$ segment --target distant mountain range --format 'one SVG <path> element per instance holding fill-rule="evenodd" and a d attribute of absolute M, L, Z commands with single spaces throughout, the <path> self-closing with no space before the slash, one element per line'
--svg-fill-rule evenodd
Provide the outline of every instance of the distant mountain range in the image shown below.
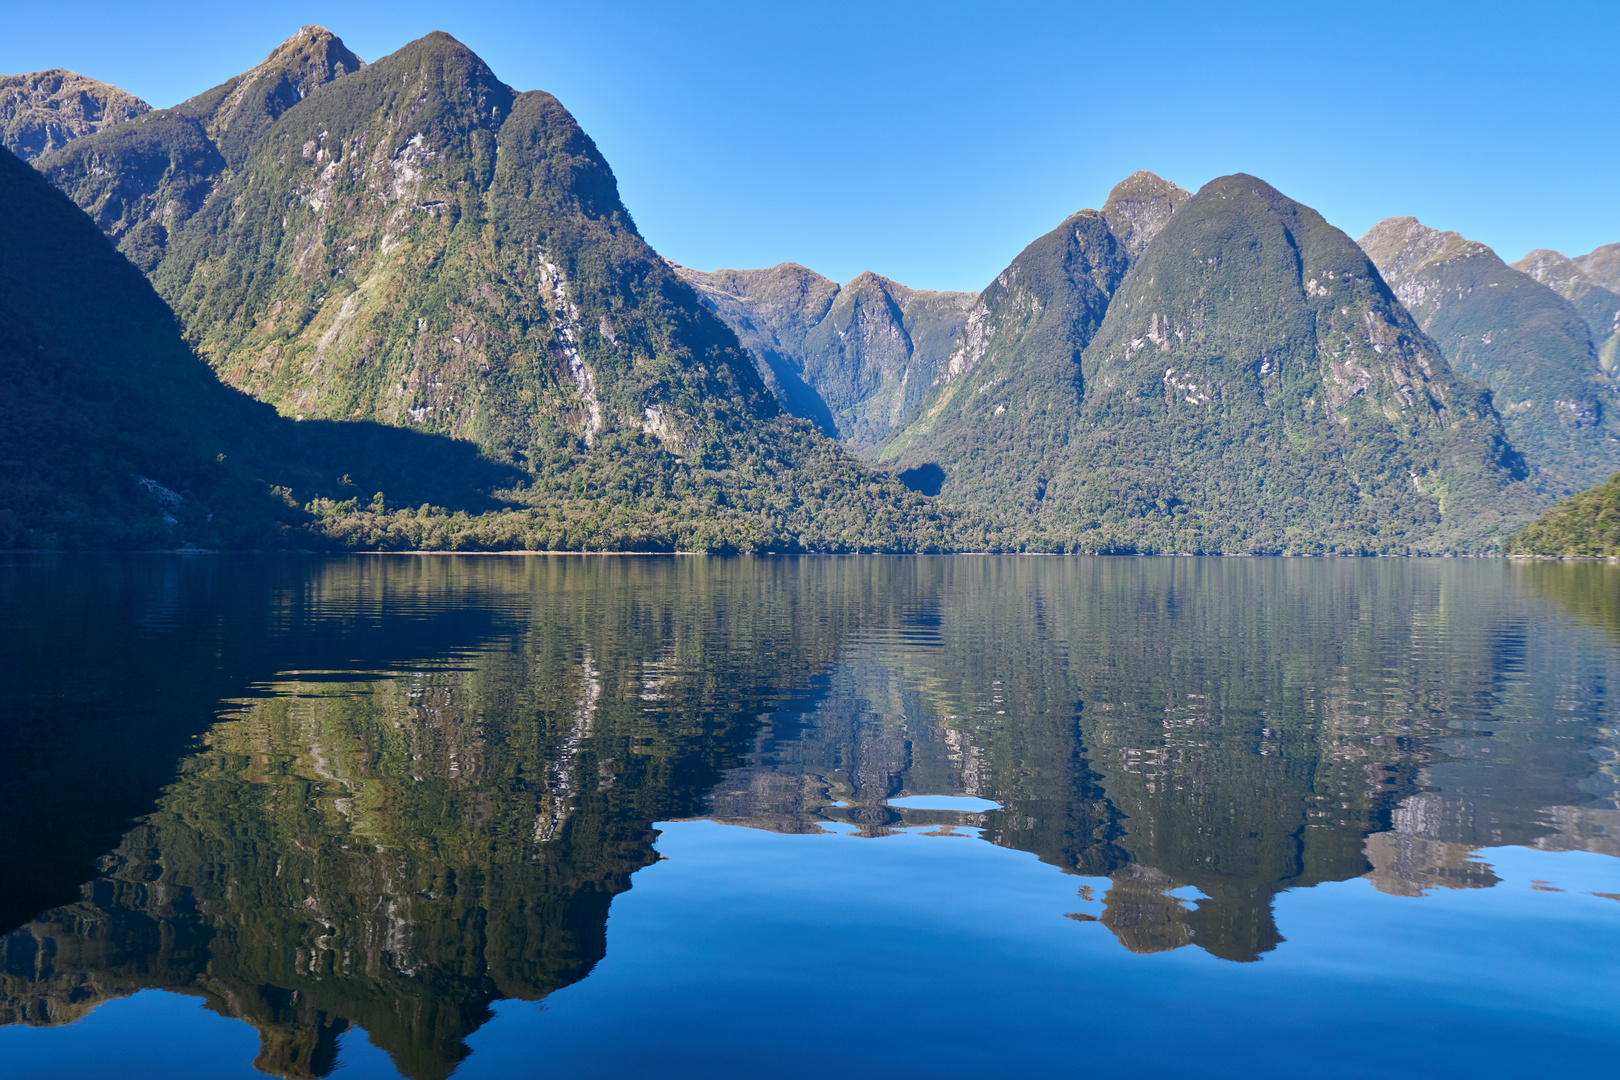
<path fill-rule="evenodd" d="M 816 422 L 824 432 L 859 452 L 872 450 L 909 423 L 942 368 L 976 298 L 974 293 L 916 291 L 868 271 L 844 287 L 790 262 L 763 270 L 702 272 L 676 266 L 675 271 L 698 291 L 700 298 L 730 326 L 755 357 L 768 384 L 789 410 Z"/>
<path fill-rule="evenodd" d="M 1620 439 L 1611 376 L 1620 342 L 1620 244 L 1574 259 L 1539 251 L 1510 268 L 1484 247 L 1397 217 L 1355 243 L 1312 211 L 1251 176 L 1221 177 L 1194 194 L 1143 171 L 1030 245 L 980 294 L 918 291 L 869 272 L 842 286 L 798 265 L 704 272 L 669 263 L 643 241 L 597 148 L 552 95 L 514 91 L 449 35 L 433 34 L 367 66 L 327 30 L 307 26 L 252 70 L 171 109 L 153 111 L 120 90 L 59 71 L 4 80 L 6 136 L 156 288 L 156 297 L 50 256 L 52 238 L 17 221 L 26 198 L 0 220 L 15 252 L 13 275 L 55 274 L 59 296 L 93 297 L 99 335 L 116 337 L 126 304 L 166 303 L 180 328 L 117 341 L 53 332 L 76 318 L 84 300 L 15 305 L 5 378 L 64 404 L 109 380 L 104 357 L 127 353 L 133 371 L 156 349 L 172 373 L 142 384 L 152 412 L 183 383 L 199 416 L 247 407 L 199 404 L 230 386 L 276 409 L 217 427 L 239 506 L 273 489 L 242 534 L 358 547 L 1326 552 L 1487 552 L 1549 503 L 1620 470 Z M 12 546 L 241 541 L 152 506 L 148 486 L 110 473 L 71 480 L 28 449 L 59 421 L 33 419 L 11 434 L 16 481 L 5 507 Z M 16 343 L 30 336 L 74 344 L 47 376 Z M 172 492 L 156 442 L 133 474 Z M 431 483 L 399 464 L 450 458 Z M 414 442 L 378 457 L 378 431 Z M 76 506 L 53 519 L 39 508 L 53 497 Z M 251 454 L 231 441 L 252 427 Z"/>

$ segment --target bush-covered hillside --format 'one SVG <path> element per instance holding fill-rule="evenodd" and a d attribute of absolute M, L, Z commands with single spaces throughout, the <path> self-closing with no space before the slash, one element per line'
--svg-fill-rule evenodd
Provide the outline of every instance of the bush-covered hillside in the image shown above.
<path fill-rule="evenodd" d="M 1561 502 L 1508 540 L 1504 546 L 1505 553 L 1513 555 L 1595 557 L 1620 558 L 1620 472 L 1604 483 Z"/>

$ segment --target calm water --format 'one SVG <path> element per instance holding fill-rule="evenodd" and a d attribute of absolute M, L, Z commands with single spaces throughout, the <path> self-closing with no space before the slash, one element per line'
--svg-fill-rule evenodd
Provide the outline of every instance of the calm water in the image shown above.
<path fill-rule="evenodd" d="M 1483 561 L 1014 558 L 713 559 L 372 557 L 336 559 L 9 557 L 0 570 L 0 1076 L 21 1077 L 442 1076 L 1073 1076 L 1155 1068 L 1256 1077 L 1607 1073 L 1620 1049 L 1620 701 L 1620 567 Z"/>

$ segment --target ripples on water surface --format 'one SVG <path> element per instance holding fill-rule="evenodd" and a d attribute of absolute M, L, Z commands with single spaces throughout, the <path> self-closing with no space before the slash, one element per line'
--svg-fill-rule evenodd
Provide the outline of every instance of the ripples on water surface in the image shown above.
<path fill-rule="evenodd" d="M 0 1072 L 9 1077 L 391 1076 L 778 1075 L 1002 1076 L 1156 1067 L 1261 1076 L 1607 1072 L 1620 1045 L 1620 819 L 1612 678 L 1620 669 L 1620 567 L 1460 561 L 956 557 L 812 559 L 389 557 L 337 559 L 12 557 L 0 563 L 5 701 L 0 757 Z"/>

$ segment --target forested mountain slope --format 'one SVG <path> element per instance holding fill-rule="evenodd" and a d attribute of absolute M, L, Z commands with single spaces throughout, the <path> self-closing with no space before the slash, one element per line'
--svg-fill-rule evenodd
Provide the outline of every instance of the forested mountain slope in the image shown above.
<path fill-rule="evenodd" d="M 1620 469 L 1620 418 L 1612 384 L 1601 370 L 1588 325 L 1571 302 L 1530 276 L 1508 267 L 1490 248 L 1454 233 L 1434 230 L 1407 216 L 1380 221 L 1359 242 L 1421 327 L 1435 341 L 1454 370 L 1488 384 L 1510 440 L 1555 495 L 1579 491 Z"/>
<path fill-rule="evenodd" d="M 360 493 L 421 510 L 410 514 L 415 537 L 450 534 L 469 517 L 504 505 L 490 493 L 518 480 L 516 471 L 485 460 L 468 443 L 371 424 L 295 423 L 221 383 L 182 341 L 170 311 L 135 267 L 119 254 L 85 214 L 18 158 L 0 149 L 0 428 L 0 548 L 332 547 L 341 542 L 351 515 L 338 507 Z"/>
<path fill-rule="evenodd" d="M 1620 558 L 1620 472 L 1605 482 L 1561 502 L 1509 539 L 1503 546 L 1508 555 Z"/>
<path fill-rule="evenodd" d="M 701 299 L 733 329 L 755 358 L 767 383 L 790 412 L 810 420 L 857 452 L 868 452 L 908 422 L 946 359 L 976 297 L 970 293 L 915 290 L 868 271 L 842 287 L 797 264 L 787 263 L 765 269 L 704 272 L 676 266 L 677 273 L 697 290 Z"/>
<path fill-rule="evenodd" d="M 52 69 L 30 73 L 0 76 L 0 145 L 27 161 L 66 145 L 70 141 L 151 111 L 150 106 L 135 95 L 67 70 Z"/>
<path fill-rule="evenodd" d="M 1200 551 L 1419 551 L 1481 548 L 1532 511 L 1524 471 L 1482 389 L 1454 374 L 1353 242 L 1315 213 L 1250 176 L 1216 179 L 1172 212 L 1134 261 L 1103 215 L 1084 211 L 1026 250 L 985 292 L 923 416 L 879 452 L 898 466 L 942 465 L 945 497 L 985 508 L 1035 546 L 1099 550 Z"/>

